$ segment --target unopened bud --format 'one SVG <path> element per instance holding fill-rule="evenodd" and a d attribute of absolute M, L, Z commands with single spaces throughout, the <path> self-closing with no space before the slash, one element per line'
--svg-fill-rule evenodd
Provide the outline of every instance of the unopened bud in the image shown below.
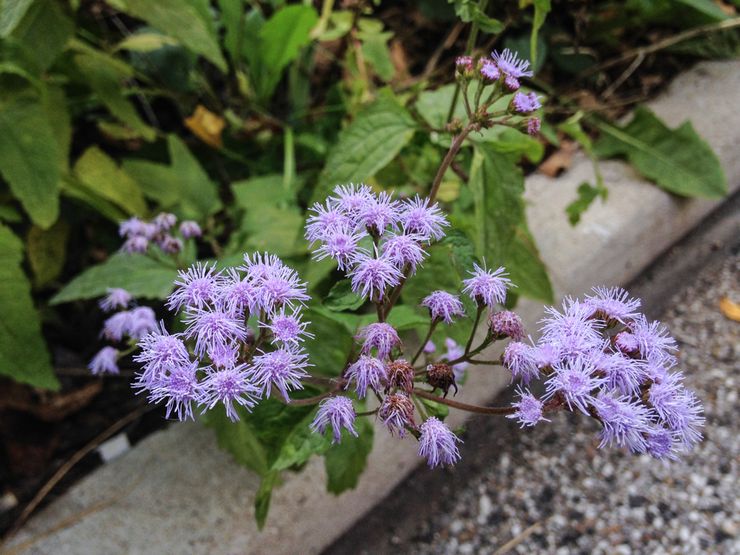
<path fill-rule="evenodd" d="M 515 313 L 511 311 L 499 311 L 491 314 L 489 318 L 489 326 L 492 337 L 496 339 L 500 339 L 511 338 L 516 341 L 523 339 L 525 335 L 525 329 L 520 317 Z"/>

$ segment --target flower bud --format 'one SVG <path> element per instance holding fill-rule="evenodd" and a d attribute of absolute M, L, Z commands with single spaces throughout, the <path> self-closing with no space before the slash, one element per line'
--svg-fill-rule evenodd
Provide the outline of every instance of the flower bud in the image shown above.
<path fill-rule="evenodd" d="M 412 393 L 414 386 L 414 368 L 410 363 L 403 359 L 399 359 L 390 363 L 387 367 L 389 387 L 396 387 L 408 393 Z"/>
<path fill-rule="evenodd" d="M 446 397 L 450 387 L 455 387 L 455 395 L 458 390 L 456 383 L 453 369 L 447 364 L 441 363 L 427 365 L 426 374 L 427 381 L 432 387 L 441 389 Z"/>
<path fill-rule="evenodd" d="M 468 80 L 472 79 L 475 75 L 475 66 L 473 58 L 470 56 L 459 56 L 456 60 L 455 64 L 456 66 L 456 78 L 464 80 Z"/>
<path fill-rule="evenodd" d="M 404 437 L 406 426 L 416 427 L 413 419 L 414 405 L 410 398 L 406 394 L 400 393 L 396 393 L 386 396 L 378 411 L 378 415 L 388 428 L 391 434 L 396 434 L 400 437 Z"/>
<path fill-rule="evenodd" d="M 493 313 L 489 317 L 489 327 L 492 337 L 498 340 L 507 338 L 511 338 L 516 341 L 523 339 L 525 335 L 525 330 L 520 317 L 515 313 L 511 311 L 502 311 Z"/>

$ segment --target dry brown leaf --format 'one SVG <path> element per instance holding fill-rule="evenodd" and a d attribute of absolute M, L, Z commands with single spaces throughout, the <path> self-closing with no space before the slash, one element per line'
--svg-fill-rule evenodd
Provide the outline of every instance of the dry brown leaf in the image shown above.
<path fill-rule="evenodd" d="M 225 122 L 222 117 L 210 111 L 202 105 L 198 105 L 192 115 L 184 120 L 185 125 L 200 139 L 207 144 L 215 148 L 222 148 L 222 139 L 221 134 L 225 126 Z"/>
<path fill-rule="evenodd" d="M 724 316 L 736 322 L 740 322 L 740 304 L 734 302 L 727 297 L 723 297 L 719 302 L 719 306 L 720 310 Z"/>
<path fill-rule="evenodd" d="M 548 157 L 539 167 L 540 172 L 550 177 L 555 177 L 570 167 L 572 162 L 572 157 L 577 148 L 577 144 L 573 141 L 562 140 L 560 146 L 560 148 Z"/>

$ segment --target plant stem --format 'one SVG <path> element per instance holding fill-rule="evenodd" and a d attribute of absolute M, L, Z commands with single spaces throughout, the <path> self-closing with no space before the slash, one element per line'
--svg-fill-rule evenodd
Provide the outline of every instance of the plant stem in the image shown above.
<path fill-rule="evenodd" d="M 430 205 L 433 204 L 438 192 L 443 178 L 446 171 L 451 164 L 462 145 L 465 139 L 473 129 L 473 124 L 469 123 L 457 137 L 456 136 L 443 160 L 439 168 L 435 177 L 428 197 Z"/>
<path fill-rule="evenodd" d="M 480 414 L 499 415 L 506 415 L 514 413 L 517 410 L 513 407 L 487 407 L 476 405 L 472 405 L 437 396 L 425 391 L 419 390 L 415 390 L 414 395 L 440 403 L 457 409 Z"/>
<path fill-rule="evenodd" d="M 469 359 L 465 362 L 476 365 L 484 365 L 499 366 L 503 366 L 503 364 L 501 360 L 481 360 Z"/>
<path fill-rule="evenodd" d="M 332 396 L 335 392 L 334 390 L 323 393 L 312 397 L 299 399 L 291 399 L 287 402 L 285 402 L 284 398 L 278 396 L 277 398 L 281 399 L 286 405 L 293 406 L 303 406 L 316 404 L 324 399 Z"/>
<path fill-rule="evenodd" d="M 468 341 L 467 341 L 464 353 L 467 355 L 470 351 L 475 335 L 476 331 L 478 327 L 481 315 L 483 311 L 483 306 L 478 305 L 473 325 L 470 334 Z"/>
<path fill-rule="evenodd" d="M 420 345 L 418 350 L 411 361 L 411 365 L 413 366 L 419 357 L 422 353 L 427 343 L 431 337 L 435 329 L 438 322 L 435 320 L 431 320 L 427 333 Z"/>

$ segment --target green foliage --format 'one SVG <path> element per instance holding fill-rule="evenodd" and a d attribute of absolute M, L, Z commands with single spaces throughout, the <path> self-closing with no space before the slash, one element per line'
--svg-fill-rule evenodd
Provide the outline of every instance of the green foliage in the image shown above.
<path fill-rule="evenodd" d="M 3 315 L 0 325 L 0 375 L 8 376 L 19 382 L 46 389 L 58 389 L 59 384 L 51 368 L 50 358 L 41 333 L 40 321 L 32 301 L 29 284 L 20 266 L 23 258 L 23 243 L 6 227 L 0 225 L 0 309 Z"/>
<path fill-rule="evenodd" d="M 481 8 L 481 2 L 474 0 L 448 0 L 450 4 L 454 5 L 456 15 L 463 21 L 467 23 L 474 23 L 484 32 L 493 34 L 501 32 L 505 25 L 499 20 L 488 16 Z"/>
<path fill-rule="evenodd" d="M 353 437 L 347 431 L 343 429 L 341 442 L 330 446 L 325 455 L 325 468 L 327 476 L 327 487 L 328 491 L 337 495 L 345 491 L 356 487 L 360 476 L 366 467 L 368 457 L 372 449 L 374 436 L 374 425 L 366 418 L 361 418 L 356 421 L 356 429 L 359 437 Z"/>
<path fill-rule="evenodd" d="M 66 245 L 69 233 L 69 226 L 65 221 L 60 219 L 48 230 L 35 226 L 30 229 L 26 240 L 26 244 L 28 261 L 34 275 L 34 286 L 41 288 L 54 280 L 61 274 L 66 258 Z"/>
<path fill-rule="evenodd" d="M 607 196 L 607 190 L 604 188 L 595 187 L 587 182 L 583 182 L 579 186 L 577 190 L 578 195 L 577 199 L 572 202 L 565 208 L 571 225 L 575 225 L 579 222 L 582 215 L 599 195 L 604 200 Z"/>
<path fill-rule="evenodd" d="M 348 278 L 339 281 L 333 286 L 324 300 L 323 305 L 331 311 L 340 312 L 356 310 L 362 306 L 365 301 L 363 297 L 353 292 L 351 288 L 351 282 Z"/>
<path fill-rule="evenodd" d="M 595 146 L 596 155 L 606 158 L 624 155 L 638 171 L 664 189 L 679 195 L 709 198 L 720 198 L 728 192 L 726 178 L 718 159 L 707 143 L 696 133 L 690 122 L 685 122 L 675 130 L 671 130 L 647 108 L 639 107 L 635 112 L 633 119 L 623 128 L 602 122 L 597 125 L 602 132 L 602 137 Z"/>

